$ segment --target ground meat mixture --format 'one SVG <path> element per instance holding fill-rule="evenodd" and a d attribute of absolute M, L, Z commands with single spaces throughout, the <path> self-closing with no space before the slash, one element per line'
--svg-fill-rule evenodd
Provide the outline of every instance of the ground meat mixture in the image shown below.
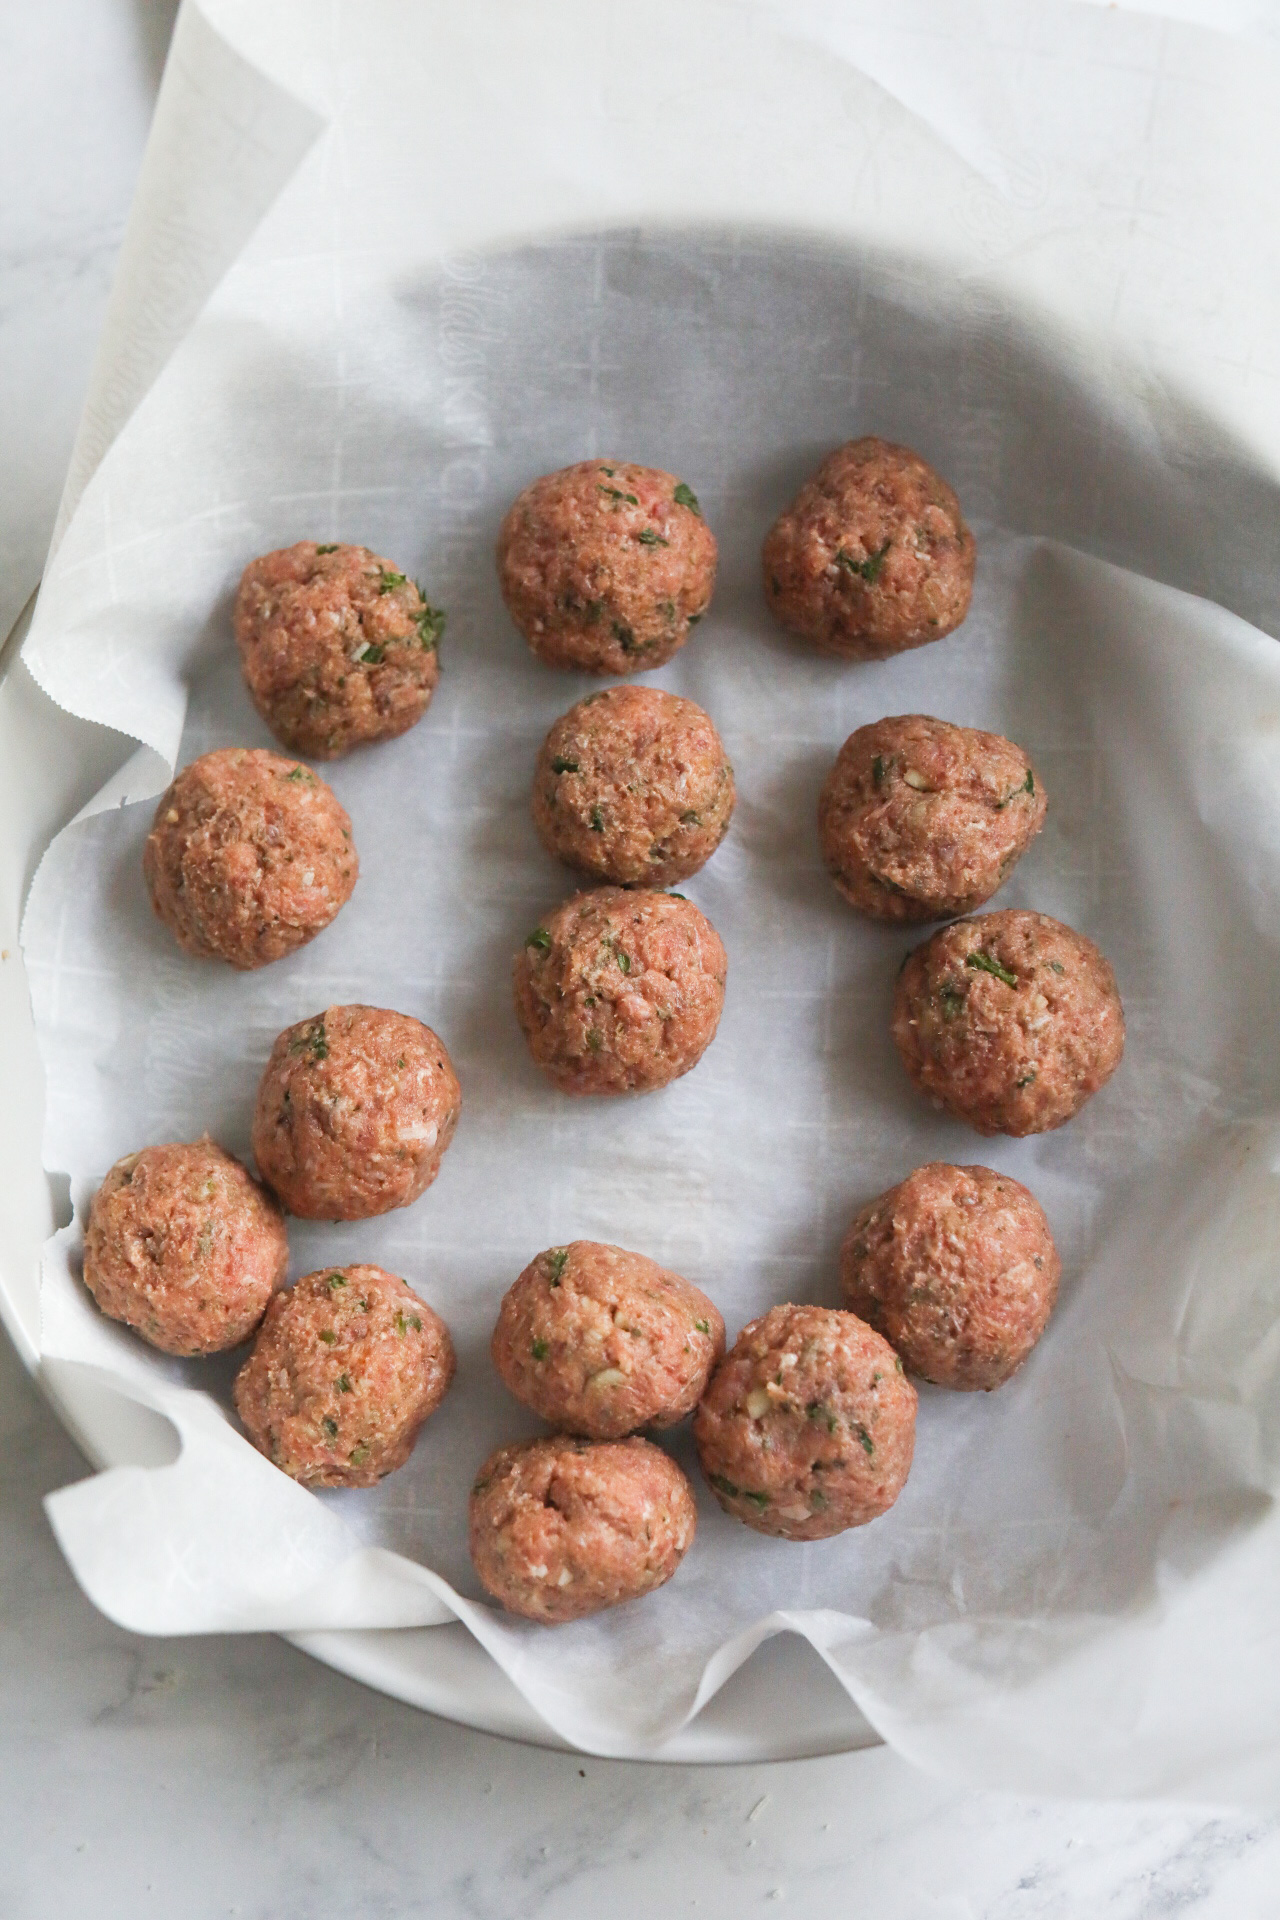
<path fill-rule="evenodd" d="M 319 759 L 335 758 L 360 745 L 401 735 L 425 713 L 439 677 L 438 643 L 445 619 L 412 580 L 364 546 L 304 541 L 253 560 L 242 575 L 234 610 L 234 630 L 244 678 L 255 706 L 272 731 L 290 750 Z"/>
<path fill-rule="evenodd" d="M 605 1244 L 579 1240 L 539 1254 L 520 1275 L 503 1299 L 491 1346 L 495 1368 L 512 1394 L 555 1427 L 595 1439 L 616 1439 L 644 1426 L 666 1427 L 692 1413 L 724 1348 L 724 1320 L 705 1293 L 643 1255 Z"/>
<path fill-rule="evenodd" d="M 718 935 L 698 909 L 676 894 L 606 887 L 570 898 L 530 932 L 513 968 L 516 1011 L 535 1060 L 562 1091 L 573 1094 L 613 1094 L 658 1088 L 692 1069 L 714 1037 L 723 1005 L 728 960 Z"/>
<path fill-rule="evenodd" d="M 232 748 L 206 753 L 180 772 L 161 799 L 144 848 L 144 874 L 154 909 L 186 952 L 250 970 L 275 961 L 309 942 L 332 921 L 354 889 L 359 868 L 348 816 L 328 786 L 305 766 L 265 750 Z"/>
<path fill-rule="evenodd" d="M 696 1525 L 695 1499 L 683 1473 L 661 1450 L 641 1438 L 601 1443 L 560 1435 L 501 1447 L 484 1463 L 473 1486 L 469 1510 L 470 1554 L 483 1587 L 509 1611 L 546 1624 L 578 1619 L 647 1594 L 670 1579 L 693 1541 Z"/>
<path fill-rule="evenodd" d="M 717 1369 L 694 1419 L 694 1437 L 704 1474 L 724 1510 L 759 1532 L 797 1541 L 825 1538 L 873 1520 L 891 1507 L 904 1486 L 913 1456 L 917 1396 L 890 1344 L 854 1314 L 815 1306 L 784 1304 L 747 1325 Z"/>
<path fill-rule="evenodd" d="M 985 1134 L 1026 1135 L 1050 1130 L 1067 1122 L 1116 1070 L 1124 1048 L 1124 1019 L 1112 969 L 1092 941 L 1049 916 L 1022 910 L 1006 910 L 945 926 L 909 955 L 897 980 L 892 1023 L 893 1036 L 910 1078 L 935 1104 Z"/>
<path fill-rule="evenodd" d="M 840 892 L 857 909 L 875 919 L 892 922 L 928 921 L 967 913 L 986 902 L 1007 877 L 1043 824 L 1047 802 L 1044 787 L 1023 751 L 1004 737 L 919 715 L 887 718 L 856 730 L 843 745 L 823 788 L 819 805 L 819 827 L 824 858 Z"/>
<path fill-rule="evenodd" d="M 627 674 L 660 666 L 677 652 L 710 605 L 718 551 L 694 494 L 676 475 L 608 458 L 582 462 L 537 479 L 519 495 L 504 520 L 498 541 L 497 562 L 502 595 L 513 620 L 537 657 L 548 664 L 595 673 Z"/>
<path fill-rule="evenodd" d="M 345 1220 L 365 1218 L 413 1203 L 435 1178 L 456 1129 L 461 1103 L 460 1087 L 445 1045 L 430 1028 L 406 1014 L 360 1005 L 333 1007 L 284 1031 L 276 1040 L 260 1085 L 251 1139 L 259 1171 L 291 1214 L 307 1218 Z"/>
<path fill-rule="evenodd" d="M 1056 1299 L 1061 1263 L 1043 1210 L 1025 1185 L 985 1167 L 933 1163 L 920 1168 L 859 1211 L 842 1243 L 841 1284 L 845 1305 L 888 1339 L 909 1371 L 938 1385 L 965 1390 L 993 1390 L 1018 1370 L 1043 1333 Z"/>
<path fill-rule="evenodd" d="M 713 854 L 726 833 L 735 800 L 734 775 L 720 738 L 706 711 L 691 701 L 651 687 L 626 685 L 589 696 L 555 722 L 538 757 L 533 790 L 532 818 L 548 851 L 596 879 L 623 885 L 669 886 L 699 870 Z"/>
<path fill-rule="evenodd" d="M 246 1339 L 262 1318 L 274 1290 L 283 1284 L 289 1264 L 284 1219 L 274 1201 L 236 1160 L 206 1136 L 194 1143 L 154 1146 L 126 1156 L 111 1169 L 92 1201 L 85 1233 L 83 1278 L 98 1306 L 109 1318 L 125 1322 L 154 1347 L 186 1357 L 226 1350 Z"/>
<path fill-rule="evenodd" d="M 445 1324 L 402 1279 L 372 1264 L 327 1268 L 302 1277 L 290 1291 L 274 1296 L 250 1356 L 235 1382 L 234 1403 L 251 1441 L 281 1470 L 310 1487 L 367 1487 L 407 1462 L 420 1429 L 444 1397 L 456 1369 L 453 1346 Z"/>
<path fill-rule="evenodd" d="M 886 657 L 942 637 L 961 624 L 969 609 L 975 569 L 975 546 L 953 490 L 915 452 L 872 436 L 846 444 L 832 452 L 767 535 L 763 551 L 764 590 L 771 609 L 782 624 L 829 654 L 860 660 Z"/>

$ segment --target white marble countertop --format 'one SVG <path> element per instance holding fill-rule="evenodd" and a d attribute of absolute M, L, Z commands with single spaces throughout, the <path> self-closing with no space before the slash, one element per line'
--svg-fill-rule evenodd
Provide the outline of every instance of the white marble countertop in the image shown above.
<path fill-rule="evenodd" d="M 152 1912 L 186 1919 L 404 1915 L 648 1919 L 657 1909 L 714 1916 L 790 1909 L 901 1920 L 1149 1920 L 1169 1914 L 1240 1920 L 1280 1911 L 1280 1821 L 1181 1809 L 1036 1802 L 942 1785 L 915 1772 L 885 1750 L 786 1765 L 701 1769 L 616 1764 L 527 1749 L 456 1728 L 358 1688 L 271 1637 L 147 1642 L 113 1628 L 80 1595 L 43 1521 L 41 1495 L 80 1474 L 83 1464 L 0 1335 L 0 1914 L 8 1920 L 118 1919 Z M 0 363 L 5 429 L 0 439 L 0 634 L 37 581 L 171 25 L 173 0 L 9 0 L 0 10 L 0 149 L 8 191 L 0 202 Z"/>

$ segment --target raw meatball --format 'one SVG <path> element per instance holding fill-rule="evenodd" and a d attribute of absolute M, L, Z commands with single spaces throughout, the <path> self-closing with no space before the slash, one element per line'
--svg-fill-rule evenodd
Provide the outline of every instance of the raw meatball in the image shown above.
<path fill-rule="evenodd" d="M 764 589 L 771 609 L 782 624 L 829 654 L 860 660 L 883 658 L 943 637 L 961 623 L 969 610 L 975 567 L 975 545 L 952 489 L 916 453 L 873 436 L 845 444 L 831 453 L 769 532 L 763 547 Z"/>
<path fill-rule="evenodd" d="M 83 1278 L 98 1307 L 109 1317 L 127 1323 L 156 1349 L 185 1356 L 213 1353 L 236 1346 L 254 1330 L 288 1271 L 288 1248 L 283 1217 L 273 1200 L 235 1159 L 206 1136 L 196 1143 L 154 1146 L 126 1156 L 111 1169 L 93 1199 L 85 1232 Z"/>
<path fill-rule="evenodd" d="M 911 1080 L 939 1106 L 984 1134 L 1026 1135 L 1054 1129 L 1070 1119 L 1115 1071 L 1124 1050 L 1124 1019 L 1112 969 L 1092 941 L 1047 915 L 1012 908 L 944 927 L 908 955 L 896 984 L 892 1033 Z"/>
<path fill-rule="evenodd" d="M 189 954 L 220 959 L 242 971 L 264 966 L 307 944 L 333 920 L 354 889 L 359 868 L 348 816 L 328 786 L 306 767 L 266 750 L 231 748 L 206 753 L 181 771 L 162 797 L 144 848 L 144 874 L 155 912 Z"/>
<path fill-rule="evenodd" d="M 559 1435 L 500 1447 L 483 1465 L 472 1489 L 469 1506 L 470 1554 L 483 1587 L 509 1611 L 548 1624 L 581 1618 L 648 1593 L 670 1579 L 693 1540 L 696 1526 L 695 1498 L 683 1473 L 663 1452 L 642 1438 L 600 1443 Z"/>
<path fill-rule="evenodd" d="M 535 1060 L 562 1091 L 573 1094 L 613 1094 L 658 1088 L 692 1069 L 714 1037 L 723 1005 L 727 959 L 718 935 L 698 909 L 676 894 L 609 887 L 573 896 L 530 933 L 513 967 L 516 1010 Z"/>
<path fill-rule="evenodd" d="M 818 810 L 823 855 L 839 890 L 852 905 L 874 919 L 895 922 L 928 921 L 970 912 L 993 895 L 1044 823 L 1047 797 L 1023 750 L 1001 736 L 918 715 L 884 719 L 855 731 L 843 745 L 823 788 Z"/>
<path fill-rule="evenodd" d="M 654 688 L 631 685 L 591 695 L 555 722 L 544 743 L 536 767 L 532 811 L 538 833 L 549 852 L 597 879 L 624 885 L 670 885 L 704 866 L 726 833 L 735 798 L 733 771 L 715 727 L 703 709 L 691 701 Z"/>
<path fill-rule="evenodd" d="M 253 560 L 242 575 L 234 610 L 234 630 L 244 678 L 256 708 L 276 736 L 291 750 L 322 760 L 337 757 L 362 744 L 398 736 L 414 725 L 426 710 L 439 677 L 438 642 L 446 621 L 414 582 L 364 546 L 303 542 Z"/>
<path fill-rule="evenodd" d="M 716 1371 L 694 1419 L 694 1438 L 705 1475 L 723 1509 L 757 1531 L 793 1540 L 823 1539 L 875 1519 L 893 1505 L 907 1478 L 913 1455 L 917 1397 L 889 1343 L 852 1313 L 812 1306 L 783 1304 L 747 1325 Z"/>
<path fill-rule="evenodd" d="M 234 1383 L 234 1403 L 252 1443 L 285 1473 L 309 1486 L 369 1487 L 408 1460 L 419 1430 L 443 1399 L 456 1368 L 448 1327 L 402 1279 L 374 1265 L 353 1265 L 311 1272 L 272 1300 L 251 1354 Z"/>
<path fill-rule="evenodd" d="M 518 495 L 500 530 L 497 559 L 502 595 L 513 620 L 535 654 L 547 664 L 596 673 L 626 674 L 660 666 L 678 651 L 710 602 L 716 572 L 717 546 L 690 488 L 668 472 L 613 460 L 591 460 L 539 478 Z"/>
<path fill-rule="evenodd" d="M 703 1292 L 645 1256 L 605 1244 L 577 1241 L 539 1254 L 505 1294 L 490 1348 L 497 1372 L 513 1395 L 554 1426 L 595 1439 L 616 1439 L 646 1425 L 666 1427 L 692 1413 L 724 1348 L 724 1324 L 719 1312 Z"/>
<path fill-rule="evenodd" d="M 409 1015 L 361 1005 L 337 1006 L 285 1030 L 276 1040 L 259 1088 L 251 1141 L 259 1171 L 290 1213 L 304 1218 L 345 1220 L 365 1218 L 413 1203 L 435 1178 L 458 1121 L 462 1095 L 448 1052 L 434 1031 Z"/>
<path fill-rule="evenodd" d="M 885 1336 L 910 1371 L 936 1384 L 964 1390 L 991 1390 L 1006 1381 L 1021 1365 L 1042 1335 L 1056 1299 L 1061 1265 L 1043 1209 L 1024 1185 L 987 1167 L 933 1163 L 920 1168 L 859 1211 L 842 1243 L 841 1284 L 845 1305 Z"/>

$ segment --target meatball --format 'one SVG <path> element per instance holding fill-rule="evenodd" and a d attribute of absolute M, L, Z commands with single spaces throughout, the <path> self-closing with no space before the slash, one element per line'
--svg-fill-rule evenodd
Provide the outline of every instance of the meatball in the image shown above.
<path fill-rule="evenodd" d="M 132 1326 L 149 1344 L 167 1353 L 190 1356 L 223 1351 L 245 1340 L 262 1318 L 274 1290 L 285 1282 L 289 1250 L 283 1218 L 274 1201 L 236 1160 L 206 1136 L 194 1143 L 153 1146 L 124 1157 L 110 1170 L 91 1203 L 85 1234 L 83 1275 L 86 1286 L 104 1315 Z"/>
<path fill-rule="evenodd" d="M 526 1267 L 504 1297 L 491 1344 L 494 1366 L 513 1395 L 552 1425 L 596 1440 L 616 1439 L 646 1425 L 666 1427 L 692 1413 L 724 1348 L 724 1323 L 718 1310 L 702 1291 L 645 1256 L 610 1245 L 577 1241 L 541 1253 Z"/>
<path fill-rule="evenodd" d="M 231 748 L 206 753 L 181 771 L 163 795 L 144 847 L 144 875 L 155 912 L 188 954 L 222 960 L 242 971 L 269 964 L 308 943 L 331 922 L 353 892 L 359 870 L 349 817 L 327 785 L 303 765 L 265 750 Z"/>
<path fill-rule="evenodd" d="M 250 1355 L 234 1384 L 234 1404 L 252 1443 L 285 1473 L 309 1486 L 369 1487 L 408 1460 L 419 1430 L 443 1399 L 455 1371 L 455 1356 L 447 1326 L 402 1279 L 374 1265 L 353 1265 L 311 1272 L 272 1300 Z"/>
<path fill-rule="evenodd" d="M 481 1467 L 468 1503 L 471 1558 L 484 1588 L 509 1611 L 549 1624 L 578 1619 L 649 1593 L 669 1580 L 694 1539 L 697 1507 L 685 1475 L 661 1450 L 639 1437 L 605 1443 L 559 1435 L 499 1447 Z"/>
<path fill-rule="evenodd" d="M 764 588 L 770 608 L 782 624 L 827 653 L 858 661 L 887 657 L 943 637 L 962 622 L 970 607 L 975 565 L 975 545 L 952 489 L 916 453 L 873 436 L 845 444 L 830 454 L 770 530 L 763 547 Z"/>
<path fill-rule="evenodd" d="M 1093 942 L 1048 915 L 1017 909 L 1000 911 L 944 927 L 908 955 L 897 981 L 892 1021 L 893 1037 L 911 1080 L 940 1107 L 985 1135 L 1004 1133 L 1019 1136 L 1051 1130 L 1067 1122 L 1116 1070 L 1124 1048 L 1124 1019 L 1112 969 Z"/>
<path fill-rule="evenodd" d="M 945 1388 L 988 1391 L 1002 1385 L 1023 1363 L 1043 1332 L 1057 1296 L 1061 1264 L 1043 1209 L 1024 1185 L 987 1167 L 927 1164 L 860 1210 L 846 1235 L 841 1252 L 841 1290 L 846 1306 L 887 1338 L 911 1372 Z"/>
<path fill-rule="evenodd" d="M 293 751 L 324 760 L 337 757 L 360 745 L 397 736 L 411 728 L 425 712 L 439 677 L 438 642 L 446 621 L 414 582 L 364 546 L 304 541 L 253 560 L 242 575 L 234 608 L 234 631 L 244 678 L 255 707 L 277 738 Z"/>
<path fill-rule="evenodd" d="M 413 1203 L 435 1179 L 458 1122 L 462 1094 L 448 1052 L 434 1031 L 409 1015 L 361 1005 L 332 1007 L 283 1031 L 276 1039 L 258 1091 L 251 1141 L 259 1171 L 289 1212 L 300 1217 L 329 1220 L 362 1219 Z"/>
<path fill-rule="evenodd" d="M 823 787 L 819 805 L 819 827 L 824 858 L 840 892 L 857 909 L 875 919 L 894 922 L 930 921 L 969 912 L 992 896 L 1042 826 L 1048 799 L 1024 752 L 1004 737 L 919 715 L 884 719 L 855 731 L 844 744 Z"/>
<path fill-rule="evenodd" d="M 597 879 L 624 885 L 669 885 L 699 870 L 715 851 L 727 831 L 735 799 L 733 771 L 715 727 L 703 709 L 691 701 L 654 688 L 630 685 L 609 689 L 581 701 L 553 725 L 542 747 L 535 772 L 532 811 L 538 833 L 550 853 Z"/>
<path fill-rule="evenodd" d="M 723 1509 L 757 1531 L 795 1541 L 825 1538 L 875 1519 L 893 1505 L 906 1480 L 913 1456 L 917 1396 L 889 1343 L 854 1314 L 816 1306 L 783 1304 L 748 1324 L 716 1371 L 695 1416 L 693 1433 L 703 1471 Z"/>
<path fill-rule="evenodd" d="M 626 674 L 659 666 L 676 654 L 711 601 L 718 549 L 691 489 L 666 471 L 609 459 L 585 461 L 537 479 L 516 498 L 503 523 L 496 550 L 501 592 L 512 619 L 537 657 L 550 665 L 597 673 Z"/>
<path fill-rule="evenodd" d="M 676 894 L 608 887 L 571 897 L 530 933 L 514 964 L 515 1009 L 535 1060 L 562 1091 L 573 1094 L 614 1094 L 659 1088 L 694 1067 L 715 1035 L 723 1004 L 728 959 L 718 935 L 698 909 Z"/>

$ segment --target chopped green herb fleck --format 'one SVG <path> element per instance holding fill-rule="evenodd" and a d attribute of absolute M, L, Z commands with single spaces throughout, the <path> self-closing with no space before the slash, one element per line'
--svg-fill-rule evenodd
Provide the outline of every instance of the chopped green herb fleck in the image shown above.
<path fill-rule="evenodd" d="M 570 772 L 575 773 L 580 772 L 580 763 L 561 756 L 554 756 L 551 763 L 553 772 L 558 775 Z"/>
<path fill-rule="evenodd" d="M 316 545 L 316 555 L 322 555 L 334 552 L 338 549 L 338 543 L 325 543 Z"/>
<path fill-rule="evenodd" d="M 380 569 L 381 575 L 378 594 L 383 595 L 397 588 L 408 584 L 407 578 L 404 574 L 385 569 Z"/>
<path fill-rule="evenodd" d="M 599 619 L 603 609 L 603 599 L 594 599 L 586 601 L 585 612 L 585 617 L 588 624 L 593 624 Z"/>
<path fill-rule="evenodd" d="M 700 516 L 700 507 L 697 497 L 685 483 L 681 482 L 674 488 L 673 498 L 676 503 L 689 509 Z"/>
<path fill-rule="evenodd" d="M 316 785 L 316 777 L 305 767 L 300 765 L 294 767 L 284 778 L 290 781 L 307 783 L 312 785 Z"/>
<path fill-rule="evenodd" d="M 347 1373 L 343 1373 L 339 1378 L 337 1382 L 338 1391 L 345 1393 L 349 1393 L 353 1390 L 350 1377 Z"/>
<path fill-rule="evenodd" d="M 1015 1082 L 1016 1089 L 1020 1090 L 1032 1084 L 1036 1081 L 1037 1075 L 1036 1070 L 1032 1069 Z"/>
<path fill-rule="evenodd" d="M 561 1282 L 561 1277 L 568 1258 L 568 1249 L 563 1247 L 550 1250 L 548 1257 L 548 1265 L 550 1273 L 550 1285 L 559 1286 Z"/>
<path fill-rule="evenodd" d="M 1014 988 L 1017 984 L 1017 976 L 991 956 L 983 951 L 967 954 L 965 963 L 967 967 L 988 972 L 1008 986 Z"/>
<path fill-rule="evenodd" d="M 669 541 L 652 528 L 647 527 L 640 530 L 636 537 L 639 543 L 646 547 L 669 546 Z"/>
<path fill-rule="evenodd" d="M 415 1313 L 411 1313 L 408 1317 L 410 1325 L 418 1332 L 422 1332 L 422 1321 L 419 1315 Z"/>
<path fill-rule="evenodd" d="M 336 1437 L 338 1430 L 338 1425 L 337 1421 L 330 1417 L 325 1417 L 322 1422 L 323 1427 L 325 1431 L 331 1438 Z"/>
<path fill-rule="evenodd" d="M 886 540 L 878 550 L 861 561 L 855 560 L 844 548 L 838 549 L 835 557 L 838 564 L 852 574 L 860 577 L 869 585 L 874 583 L 878 576 L 892 541 Z"/>
<path fill-rule="evenodd" d="M 666 600 L 658 604 L 658 610 L 669 624 L 675 621 L 676 615 L 676 607 L 674 601 Z"/>
<path fill-rule="evenodd" d="M 710 1331 L 709 1322 L 705 1319 L 699 1319 L 694 1322 L 695 1329 L 704 1335 L 709 1336 Z"/>
<path fill-rule="evenodd" d="M 678 900 L 687 901 L 687 896 L 673 889 L 667 889 L 667 896 Z"/>
<path fill-rule="evenodd" d="M 549 950 L 552 944 L 552 938 L 548 929 L 539 925 L 528 934 L 524 943 L 526 947 L 531 947 L 543 951 Z"/>
<path fill-rule="evenodd" d="M 327 1329 L 321 1329 L 318 1334 L 318 1338 L 327 1345 L 331 1345 L 335 1343 L 337 1337 L 334 1331 Z"/>
<path fill-rule="evenodd" d="M 612 632 L 626 653 L 635 650 L 635 637 L 633 629 L 625 623 L 614 621 L 611 625 Z"/>
<path fill-rule="evenodd" d="M 872 764 L 873 785 L 878 789 L 882 786 L 887 772 L 889 763 L 883 755 L 876 755 Z"/>
<path fill-rule="evenodd" d="M 762 1508 L 769 1504 L 769 1494 L 742 1489 L 722 1475 L 710 1474 L 709 1479 L 711 1486 L 731 1499 L 745 1499 Z"/>
<path fill-rule="evenodd" d="M 549 1344 L 545 1339 L 535 1338 L 531 1345 L 531 1353 L 535 1360 L 541 1361 L 545 1359 L 549 1352 Z"/>
<path fill-rule="evenodd" d="M 1051 960 L 1048 964 L 1051 971 L 1060 976 L 1065 974 L 1065 968 L 1062 963 L 1056 960 Z"/>
<path fill-rule="evenodd" d="M 363 1465 L 368 1458 L 370 1449 L 367 1443 L 361 1442 L 349 1453 L 349 1463 L 357 1467 Z"/>
<path fill-rule="evenodd" d="M 869 1457 L 874 1454 L 874 1443 L 871 1436 L 864 1426 L 857 1424 L 854 1430 L 860 1443 Z"/>
<path fill-rule="evenodd" d="M 309 1052 L 312 1062 L 319 1062 L 328 1057 L 329 1050 L 323 1017 L 310 1022 L 290 1040 L 288 1051 L 291 1057 Z"/>
<path fill-rule="evenodd" d="M 942 1008 L 944 1019 L 948 1021 L 955 1019 L 964 1008 L 965 994 L 955 986 L 945 985 L 939 991 L 939 998 Z"/>
<path fill-rule="evenodd" d="M 691 628 L 697 625 L 703 617 L 702 613 L 690 614 L 687 625 Z"/>
<path fill-rule="evenodd" d="M 598 490 L 615 501 L 639 506 L 638 498 L 634 494 L 628 493 L 613 487 L 598 485 Z"/>
<path fill-rule="evenodd" d="M 347 1281 L 344 1275 L 335 1271 L 328 1276 L 327 1284 L 330 1290 L 334 1290 L 347 1286 Z"/>
<path fill-rule="evenodd" d="M 829 1434 L 833 1434 L 837 1431 L 838 1421 L 836 1415 L 825 1403 L 817 1402 L 810 1402 L 806 1408 L 807 1417 L 816 1421 L 820 1420 L 825 1422 Z"/>
<path fill-rule="evenodd" d="M 353 659 L 359 664 L 379 664 L 384 660 L 386 648 L 384 644 L 365 643 L 356 654 Z"/>
<path fill-rule="evenodd" d="M 609 477 L 612 478 L 616 475 L 617 467 L 602 465 L 599 470 L 603 472 Z"/>
<path fill-rule="evenodd" d="M 630 956 L 620 947 L 615 942 L 613 950 L 617 966 L 624 975 L 630 975 L 632 964 Z"/>
<path fill-rule="evenodd" d="M 444 610 L 432 607 L 427 601 L 427 597 L 419 584 L 417 589 L 424 602 L 423 610 L 415 616 L 419 644 L 423 651 L 435 651 L 447 624 L 447 617 Z"/>
<path fill-rule="evenodd" d="M 689 809 L 681 813 L 680 818 L 680 824 L 701 824 L 700 815 L 696 810 Z"/>
<path fill-rule="evenodd" d="M 408 1320 L 402 1311 L 397 1313 L 394 1324 L 398 1335 L 404 1337 L 408 1329 Z"/>
<path fill-rule="evenodd" d="M 588 1031 L 586 1038 L 589 1051 L 596 1053 L 601 1051 L 603 1044 L 603 1035 L 600 1030 L 593 1028 Z"/>
<path fill-rule="evenodd" d="M 809 1499 L 810 1506 L 815 1510 L 825 1509 L 829 1504 L 826 1496 L 820 1489 L 815 1489 L 810 1492 Z"/>
<path fill-rule="evenodd" d="M 604 832 L 604 818 L 601 806 L 597 804 L 592 807 L 589 819 L 590 830 L 597 832 Z"/>
<path fill-rule="evenodd" d="M 1025 781 L 1006 794 L 1004 798 L 996 804 L 996 810 L 1002 810 L 1022 793 L 1034 794 L 1034 777 L 1033 770 L 1028 768 Z"/>

